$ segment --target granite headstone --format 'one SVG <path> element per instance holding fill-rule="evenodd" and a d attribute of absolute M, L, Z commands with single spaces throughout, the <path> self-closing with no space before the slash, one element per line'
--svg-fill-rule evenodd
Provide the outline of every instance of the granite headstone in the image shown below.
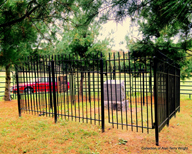
<path fill-rule="evenodd" d="M 111 108 L 116 110 L 121 111 L 122 108 L 122 111 L 126 111 L 124 110 L 128 109 L 128 100 L 124 100 L 126 99 L 125 94 L 125 90 L 124 81 L 116 80 L 107 80 L 106 82 L 105 80 L 104 87 L 104 104 L 105 108 L 108 108 L 108 104 L 110 109 L 111 109 Z"/>

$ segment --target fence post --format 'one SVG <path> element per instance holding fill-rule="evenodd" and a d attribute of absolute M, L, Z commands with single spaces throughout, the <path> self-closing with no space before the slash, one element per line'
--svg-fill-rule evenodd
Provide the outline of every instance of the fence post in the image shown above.
<path fill-rule="evenodd" d="M 18 107 L 19 117 L 21 117 L 21 110 L 20 101 L 20 97 L 19 84 L 18 75 L 18 71 L 17 66 L 15 66 L 16 76 L 17 90 L 17 96 L 18 100 L 17 98 L 18 102 Z"/>
<path fill-rule="evenodd" d="M 113 80 L 115 80 L 115 66 L 113 66 Z"/>
<path fill-rule="evenodd" d="M 145 73 L 144 75 L 145 70 L 143 66 L 143 74 L 142 72 L 143 75 L 143 105 L 145 105 L 145 96 L 144 95 L 145 95 L 144 82 L 144 77 Z M 146 67 L 146 66 L 145 65 L 145 67 Z"/>
<path fill-rule="evenodd" d="M 12 83 L 13 86 L 14 84 L 13 71 L 9 72 L 12 73 L 10 85 Z M 11 95 L 11 99 L 14 99 L 15 97 L 15 93 L 11 94 L 9 95 Z"/>
<path fill-rule="evenodd" d="M 179 73 L 178 72 L 179 76 L 179 113 L 180 111 L 180 93 L 181 95 L 180 90 L 180 68 L 178 69 Z"/>
<path fill-rule="evenodd" d="M 175 80 L 174 85 L 174 92 L 175 96 L 174 94 L 175 107 L 174 111 L 175 111 L 174 115 L 176 118 L 176 65 L 174 65 L 174 79 L 175 77 L 174 82 Z"/>
<path fill-rule="evenodd" d="M 102 132 L 106 131 L 104 130 L 105 124 L 104 107 L 104 96 L 103 81 L 103 63 L 102 54 L 101 52 L 100 66 L 100 77 L 101 91 L 101 113 L 102 127 Z"/>
<path fill-rule="evenodd" d="M 49 76 L 49 85 L 50 99 L 50 108 L 52 109 L 53 108 L 52 101 L 52 95 L 51 82 L 51 66 L 50 61 L 48 66 Z"/>
<path fill-rule="evenodd" d="M 155 55 L 154 60 L 154 93 L 155 107 L 155 133 L 156 145 L 159 146 L 159 133 L 158 124 L 159 126 L 158 121 L 158 84 L 157 69 L 157 58 Z"/>
<path fill-rule="evenodd" d="M 167 65 L 168 66 L 167 69 L 167 76 L 166 89 L 166 101 L 167 115 L 167 119 L 168 117 L 167 122 L 167 126 L 169 126 L 169 66 Z M 168 62 L 167 61 L 167 63 L 168 63 Z"/>
<path fill-rule="evenodd" d="M 52 74 L 53 86 L 53 98 L 54 110 L 54 114 L 55 124 L 57 121 L 57 110 L 56 99 L 55 86 L 55 77 L 54 66 L 54 62 L 52 58 L 51 65 L 52 69 L 50 70 L 52 70 Z"/>

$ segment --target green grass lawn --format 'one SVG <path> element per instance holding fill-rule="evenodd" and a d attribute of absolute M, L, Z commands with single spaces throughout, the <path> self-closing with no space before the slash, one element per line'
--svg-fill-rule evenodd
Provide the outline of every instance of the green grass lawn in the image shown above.
<path fill-rule="evenodd" d="M 178 153 L 192 153 L 192 138 L 191 134 L 192 118 L 192 100 L 186 100 L 182 96 L 181 101 L 181 109 L 180 113 L 177 113 L 176 118 L 173 117 L 170 121 L 169 127 L 165 126 L 160 133 L 160 147 L 155 146 L 155 134 L 154 130 L 150 130 L 148 135 L 146 129 L 143 134 L 140 127 L 138 131 L 134 128 L 132 132 L 129 126 L 127 131 L 125 126 L 123 130 L 119 126 L 119 129 L 113 128 L 111 124 L 108 123 L 106 118 L 105 131 L 103 134 L 101 131 L 101 127 L 100 125 L 84 121 L 84 123 L 69 119 L 65 119 L 59 118 L 57 123 L 55 125 L 53 118 L 49 117 L 22 113 L 22 117 L 18 117 L 17 101 L 6 102 L 2 101 L 0 103 L 0 153 L 4 154 L 21 153 L 70 153 L 78 153 L 82 154 L 89 153 L 111 154 L 116 153 L 124 154 L 129 153 Z M 148 150 L 144 149 L 152 147 L 154 149 Z"/>
<path fill-rule="evenodd" d="M 100 95 L 98 100 L 97 95 L 92 94 L 89 100 L 89 95 L 85 93 L 83 98 L 77 94 L 75 97 L 74 105 L 71 101 L 70 93 L 56 93 L 57 98 L 56 99 L 57 105 L 58 103 L 57 110 L 57 115 L 63 119 L 70 120 L 82 121 L 80 122 L 88 121 L 92 123 L 100 123 L 101 119 L 101 104 Z M 141 94 L 136 97 L 138 98 L 132 97 L 131 101 L 129 100 L 127 108 L 127 112 L 123 111 L 119 111 L 105 108 L 105 112 L 106 122 L 113 123 L 118 123 L 119 127 L 127 127 L 125 125 L 131 125 L 131 124 L 139 126 L 147 127 L 151 128 L 154 120 L 154 105 L 153 100 L 151 101 L 150 96 L 144 99 L 146 103 L 145 105 L 141 104 L 141 98 L 140 100 Z M 29 95 L 23 94 L 21 100 L 21 107 L 24 112 L 35 114 L 47 114 L 47 116 L 53 116 L 53 111 L 50 104 L 50 94 L 45 95 L 43 94 L 34 93 Z M 111 124 L 114 125 L 116 128 L 116 124 Z M 53 102 L 52 104 L 53 108 L 54 108 Z M 94 121 L 94 119 L 97 120 L 98 121 Z"/>
<path fill-rule="evenodd" d="M 31 111 L 26 113 L 22 113 L 22 117 L 18 118 L 17 100 L 9 102 L 0 101 L 0 153 L 78 153 L 101 153 L 99 154 L 108 153 L 177 153 L 192 153 L 192 143 L 191 130 L 190 126 L 192 126 L 192 101 L 190 100 L 188 95 L 181 95 L 181 112 L 177 114 L 176 118 L 171 119 L 169 128 L 165 126 L 160 133 L 160 147 L 168 148 L 165 150 L 144 150 L 144 147 L 152 147 L 156 148 L 155 141 L 154 130 L 150 130 L 148 135 L 147 133 L 147 129 L 145 129 L 143 134 L 141 128 L 138 129 L 139 133 L 137 133 L 137 129 L 133 127 L 133 133 L 131 127 L 127 127 L 122 125 L 117 126 L 116 124 L 112 125 L 112 116 L 114 123 L 132 124 L 141 126 L 142 125 L 146 127 L 152 125 L 151 117 L 154 119 L 154 111 L 152 116 L 150 110 L 155 106 L 141 106 L 141 104 L 137 104 L 138 111 L 136 111 L 136 105 L 133 101 L 132 104 L 133 111 L 128 110 L 128 112 L 110 111 L 109 116 L 107 110 L 105 110 L 105 133 L 101 133 L 101 126 L 99 121 L 95 122 L 91 120 L 75 118 L 69 116 L 74 115 L 86 118 L 93 118 L 100 120 L 101 111 L 100 100 L 93 100 L 89 101 L 88 92 L 84 91 L 84 95 L 87 95 L 87 99 L 85 98 L 78 100 L 76 97 L 76 102 L 73 106 L 66 98 L 66 95 L 70 96 L 70 92 L 63 94 L 58 94 L 58 101 L 60 104 L 57 108 L 59 114 L 63 114 L 67 116 L 58 116 L 58 121 L 55 125 L 51 113 L 50 117 L 42 116 L 37 116 L 41 113 L 32 116 Z M 45 106 L 49 106 L 45 100 L 50 98 L 49 94 L 45 95 L 38 95 L 36 104 L 31 106 L 31 102 L 35 93 L 30 96 L 26 95 L 30 102 L 26 104 L 35 111 L 37 107 L 44 111 L 53 113 L 52 108 L 47 110 Z M 188 85 L 192 90 L 192 84 L 186 82 L 182 84 Z M 94 84 L 95 89 L 99 89 L 101 87 L 97 84 Z M 88 82 L 86 79 L 86 84 L 84 84 L 84 88 L 88 87 Z M 93 86 L 93 79 L 90 80 L 92 88 Z M 180 147 L 185 147 L 188 149 L 177 149 Z M 95 93 L 90 92 L 91 96 L 93 97 Z M 136 93 L 138 98 L 142 94 Z M 136 88 L 143 88 L 138 85 L 137 84 Z M 0 78 L 1 81 L 4 82 L 4 78 Z M 130 98 L 130 92 L 126 95 Z M 100 93 L 96 92 L 96 97 Z M 174 146 L 176 148 L 169 149 Z M 131 96 L 134 100 L 134 95 Z M 79 85 L 77 85 L 77 86 L 79 90 Z M 140 81 L 139 77 L 137 80 Z"/>

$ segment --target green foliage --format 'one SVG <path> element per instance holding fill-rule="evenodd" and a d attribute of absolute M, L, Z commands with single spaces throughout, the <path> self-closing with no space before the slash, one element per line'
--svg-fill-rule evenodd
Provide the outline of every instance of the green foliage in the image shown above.
<path fill-rule="evenodd" d="M 98 42 L 94 44 L 95 40 L 91 33 L 87 34 L 88 28 L 94 17 L 98 14 L 98 10 L 102 3 L 98 0 L 94 1 L 90 0 L 53 0 L 55 1 L 49 0 L 1 0 L 0 3 L 0 66 L 6 67 L 6 83 L 9 83 L 8 80 L 10 81 L 10 68 L 14 64 L 21 63 L 24 58 L 29 55 L 36 55 L 40 54 L 53 53 L 58 51 L 63 52 L 73 53 L 71 57 L 73 57 L 78 50 L 79 55 L 84 55 L 83 58 L 90 53 L 88 52 L 93 52 L 99 49 L 101 52 Z M 81 36 L 80 38 L 74 39 L 74 35 L 68 37 L 64 36 L 63 44 L 60 43 L 57 50 L 57 44 L 60 40 L 58 39 L 59 35 L 62 38 L 63 31 L 68 35 L 67 31 L 72 31 L 73 34 L 76 29 L 80 32 L 75 32 Z M 6 84 L 5 99 L 10 101 L 10 89 L 9 84 Z M 63 50 L 62 45 L 66 46 Z"/>
<path fill-rule="evenodd" d="M 102 41 L 96 40 L 96 36 L 97 37 L 99 33 L 98 34 L 99 27 L 95 25 L 92 26 L 88 28 L 90 29 L 82 30 L 81 28 L 80 30 L 78 29 L 74 30 L 74 35 L 72 36 L 72 40 L 70 46 L 71 52 L 76 55 L 78 55 L 82 58 L 92 58 L 92 54 L 93 55 L 104 53 L 104 54 L 108 51 L 107 46 L 109 44 L 107 40 Z"/>
<path fill-rule="evenodd" d="M 120 144 L 126 145 L 127 142 L 128 141 L 121 138 L 118 140 L 120 142 L 117 144 L 122 145 Z"/>
<path fill-rule="evenodd" d="M 98 32 L 100 28 L 100 26 L 95 23 L 93 23 L 88 26 L 75 28 L 71 30 L 64 30 L 64 31 L 61 35 L 63 36 L 61 40 L 56 43 L 55 47 L 52 46 L 49 50 L 49 54 L 65 54 L 64 59 L 72 59 L 70 60 L 77 59 L 81 59 L 81 61 L 71 61 L 70 66 L 74 66 L 77 68 L 82 66 L 91 66 L 95 65 L 93 60 L 89 60 L 92 59 L 97 59 L 101 57 L 101 53 L 104 61 L 106 59 L 106 55 L 109 51 L 109 46 L 108 48 L 109 43 L 109 39 L 104 39 L 103 41 L 97 40 L 97 36 L 100 34 Z M 44 52 L 44 54 L 47 54 L 47 52 Z"/>
<path fill-rule="evenodd" d="M 85 26 L 86 28 L 90 24 L 97 13 L 99 8 L 102 4 L 100 0 L 95 1 L 89 0 L 58 0 L 54 1 L 48 0 L 14 0 L 10 1 L 0 1 L 0 35 L 0 59 L 3 60 L 0 64 L 5 66 L 11 64 L 15 63 L 23 57 L 28 55 L 35 54 L 50 52 L 54 52 L 61 49 L 62 44 L 60 44 L 59 49 L 56 49 L 55 46 L 59 40 L 57 35 L 62 34 L 63 28 L 65 32 L 70 30 L 77 29 L 86 31 Z M 81 41 L 82 46 L 89 44 L 89 39 L 91 43 L 93 41 L 91 36 L 85 40 Z M 68 38 L 64 45 L 70 43 Z M 66 51 L 71 47 L 67 46 L 64 50 Z M 65 36 L 62 38 L 66 40 L 67 36 Z M 39 51 L 40 47 L 42 50 Z"/>
<path fill-rule="evenodd" d="M 1 28 L 1 32 L 0 49 L 1 54 L 0 57 L 0 65 L 3 66 L 14 63 L 17 60 L 27 52 L 31 51 L 30 43 L 36 41 L 37 37 L 37 33 L 33 28 L 30 23 L 29 20 L 23 20 L 22 22 L 18 22 L 18 24 L 16 24 Z M 26 5 L 26 1 L 19 1 L 19 2 L 15 0 L 16 1 L 7 1 L 2 7 L 1 5 L 0 20 L 0 25 L 1 23 L 5 23 L 8 21 L 10 21 L 17 16 L 20 16 L 25 10 Z M 28 44 L 25 42 L 29 42 Z"/>
<path fill-rule="evenodd" d="M 133 22 L 139 26 L 139 30 L 142 35 L 142 39 L 135 40 L 128 37 L 126 37 L 127 47 L 132 53 L 132 55 L 136 56 L 147 55 L 153 55 L 156 49 L 167 55 L 167 56 L 175 61 L 175 62 L 180 64 L 181 68 L 181 79 L 192 76 L 191 75 L 192 70 L 190 66 L 191 62 L 191 58 L 186 58 L 192 54 L 190 54 L 192 45 L 191 28 L 192 23 L 191 20 L 191 13 L 192 5 L 189 0 L 173 1 L 161 0 L 155 1 L 145 0 L 141 2 L 133 1 L 131 2 L 127 0 L 123 1 L 119 0 L 116 0 L 113 8 L 116 8 L 116 19 L 120 20 L 127 16 L 131 16 Z"/>

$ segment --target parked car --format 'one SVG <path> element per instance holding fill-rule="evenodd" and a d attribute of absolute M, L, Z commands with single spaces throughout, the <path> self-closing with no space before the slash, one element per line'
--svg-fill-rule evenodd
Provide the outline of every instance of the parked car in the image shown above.
<path fill-rule="evenodd" d="M 21 93 L 24 92 L 30 94 L 30 93 L 41 92 L 49 92 L 51 88 L 51 91 L 53 91 L 53 86 L 52 77 L 51 80 L 51 85 L 50 87 L 49 77 L 40 77 L 42 78 L 38 78 L 35 82 L 33 80 L 33 82 L 31 81 L 19 84 L 19 89 Z M 15 93 L 17 93 L 17 85 L 14 85 L 12 88 L 12 92 Z M 57 77 L 56 79 L 55 77 L 55 90 L 58 91 Z M 70 87 L 69 86 L 69 82 L 67 82 L 67 89 L 68 91 Z M 64 85 L 60 85 L 59 88 L 60 88 Z"/>

